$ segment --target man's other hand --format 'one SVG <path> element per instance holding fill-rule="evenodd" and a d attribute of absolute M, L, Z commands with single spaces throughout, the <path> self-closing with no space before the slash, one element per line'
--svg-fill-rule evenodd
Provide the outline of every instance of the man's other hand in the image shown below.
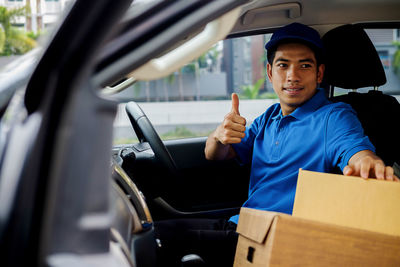
<path fill-rule="evenodd" d="M 350 159 L 347 166 L 343 170 L 343 174 L 347 176 L 359 176 L 365 179 L 370 178 L 375 178 L 381 180 L 400 181 L 394 174 L 393 168 L 389 166 L 385 166 L 384 162 L 377 156 L 371 151 L 367 150 L 363 150 L 353 155 Z"/>

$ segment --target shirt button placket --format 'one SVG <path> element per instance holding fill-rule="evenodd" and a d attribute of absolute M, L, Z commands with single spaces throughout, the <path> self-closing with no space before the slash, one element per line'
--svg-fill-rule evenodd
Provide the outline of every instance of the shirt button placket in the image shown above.
<path fill-rule="evenodd" d="M 279 160 L 279 147 L 281 135 L 281 126 L 282 120 L 280 120 L 277 124 L 276 132 L 276 136 L 274 144 L 272 151 L 273 158 L 277 160 L 278 158 Z"/>

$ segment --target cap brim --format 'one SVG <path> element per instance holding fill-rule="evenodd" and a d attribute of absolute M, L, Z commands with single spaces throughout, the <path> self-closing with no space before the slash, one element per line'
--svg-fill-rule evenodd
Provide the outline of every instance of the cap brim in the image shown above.
<path fill-rule="evenodd" d="M 275 38 L 274 40 L 270 40 L 265 46 L 265 49 L 268 50 L 280 44 L 281 42 L 286 41 L 292 40 L 293 41 L 298 41 L 307 43 L 318 49 L 322 50 L 323 48 L 319 45 L 313 41 L 307 38 L 303 38 L 298 36 L 292 35 L 294 36 L 288 35 L 285 36 L 281 38 Z"/>

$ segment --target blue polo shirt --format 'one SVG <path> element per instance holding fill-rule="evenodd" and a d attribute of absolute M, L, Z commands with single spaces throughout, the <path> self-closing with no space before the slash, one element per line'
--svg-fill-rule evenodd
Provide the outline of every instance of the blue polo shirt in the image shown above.
<path fill-rule="evenodd" d="M 341 103 L 332 103 L 326 98 L 323 90 L 319 89 L 315 95 L 289 115 L 283 117 L 279 103 L 270 107 L 248 127 L 246 127 L 246 135 L 239 144 L 232 145 L 242 163 L 251 163 L 251 169 L 248 199 L 243 206 L 257 209 L 281 212 L 291 214 L 293 207 L 299 168 L 306 170 L 322 172 L 330 172 L 338 165 L 342 171 L 354 154 L 362 150 L 376 151 L 367 137 L 363 134 L 363 129 L 354 111 L 349 104 Z M 231 217 L 230 221 L 238 223 L 238 215 Z"/>

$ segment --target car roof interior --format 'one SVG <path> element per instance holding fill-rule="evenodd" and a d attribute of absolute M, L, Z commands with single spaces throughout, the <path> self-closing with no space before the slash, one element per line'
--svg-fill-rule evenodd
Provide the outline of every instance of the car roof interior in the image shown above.
<path fill-rule="evenodd" d="M 400 22 L 400 1 L 394 0 L 354 0 L 350 1 L 336 0 L 328 0 L 324 1 L 314 0 L 292 1 L 260 0 L 262 1 L 251 1 L 242 7 L 241 16 L 231 31 L 231 34 L 235 34 L 252 31 L 272 29 L 294 22 L 299 22 L 314 27 L 322 35 L 330 29 L 343 24 L 372 23 L 371 22 L 389 21 Z"/>

